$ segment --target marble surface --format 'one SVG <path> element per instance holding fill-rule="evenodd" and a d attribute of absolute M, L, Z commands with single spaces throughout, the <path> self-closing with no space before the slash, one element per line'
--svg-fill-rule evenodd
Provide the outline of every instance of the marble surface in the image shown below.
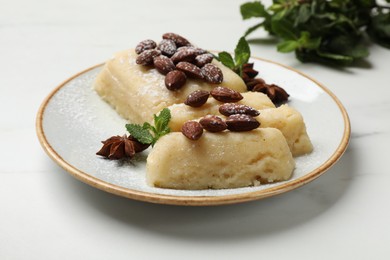
<path fill-rule="evenodd" d="M 319 179 L 297 190 L 268 199 L 235 205 L 212 207 L 183 207 L 156 205 L 129 200 L 102 192 L 76 180 L 51 161 L 41 148 L 35 133 L 35 117 L 40 104 L 50 91 L 64 80 L 83 69 L 104 61 L 115 52 L 133 46 L 143 38 L 159 38 L 162 33 L 171 31 L 187 35 L 200 46 L 221 50 L 233 50 L 236 41 L 253 21 L 242 21 L 238 11 L 241 1 L 119 1 L 43 1 L 0 1 L 0 86 L 1 90 L 0 101 L 1 114 L 0 131 L 3 148 L 0 153 L 0 259 L 228 259 L 349 259 L 388 259 L 390 252 L 390 208 L 388 204 L 390 175 L 387 166 L 390 141 L 390 89 L 388 80 L 390 51 L 374 45 L 370 49 L 371 54 L 366 63 L 342 70 L 314 64 L 300 64 L 292 55 L 277 53 L 272 40 L 260 40 L 267 35 L 259 32 L 252 36 L 252 51 L 254 55 L 279 62 L 300 70 L 316 79 L 337 95 L 347 109 L 351 120 L 352 136 L 348 150 L 339 162 Z"/>

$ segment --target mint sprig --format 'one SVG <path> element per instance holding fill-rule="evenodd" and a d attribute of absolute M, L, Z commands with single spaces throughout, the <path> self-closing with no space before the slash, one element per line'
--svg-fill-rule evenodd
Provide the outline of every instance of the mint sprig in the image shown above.
<path fill-rule="evenodd" d="M 390 49 L 390 5 L 377 0 L 342 0 L 317 1 L 307 0 L 274 0 L 272 5 L 267 8 L 259 1 L 248 2 L 241 5 L 240 10 L 243 20 L 254 18 L 262 20 L 248 29 L 240 40 L 236 47 L 234 59 L 230 53 L 224 52 L 219 53 L 217 59 L 242 77 L 242 65 L 248 61 L 250 54 L 249 47 L 245 37 L 262 27 L 271 35 L 279 39 L 277 50 L 284 53 L 295 52 L 296 58 L 303 62 L 316 62 L 334 65 L 350 65 L 359 60 L 366 58 L 369 54 L 368 49 L 369 45 L 368 38 L 373 42 Z M 384 0 L 389 4 L 390 0 Z"/>
<path fill-rule="evenodd" d="M 231 69 L 241 76 L 242 74 L 242 68 L 243 64 L 247 63 L 249 59 L 251 54 L 249 45 L 245 38 L 246 37 L 241 37 L 238 42 L 234 51 L 234 60 L 231 54 L 227 52 L 222 52 L 218 53 L 218 60 L 227 67 Z"/>
<path fill-rule="evenodd" d="M 126 124 L 126 128 L 129 133 L 136 139 L 143 144 L 150 144 L 152 143 L 154 139 L 149 130 L 148 127 L 145 127 L 145 123 L 143 126 L 136 124 Z"/>
<path fill-rule="evenodd" d="M 259 21 L 245 32 L 244 36 L 249 35 L 261 27 L 279 40 L 277 47 L 278 52 L 294 52 L 297 59 L 303 62 L 317 62 L 332 65 L 350 65 L 357 61 L 361 60 L 369 55 L 368 48 L 371 41 L 390 49 L 390 0 L 312 0 L 273 0 L 271 5 L 267 9 L 261 1 L 246 2 L 239 7 L 243 20 L 254 18 Z"/>
<path fill-rule="evenodd" d="M 154 115 L 154 125 L 149 124 L 151 123 L 146 122 L 142 125 L 138 124 L 126 124 L 126 128 L 130 135 L 136 139 L 143 144 L 150 144 L 154 146 L 158 139 L 164 135 L 168 134 L 170 132 L 170 128 L 168 126 L 171 116 L 170 110 L 168 108 L 164 108 L 158 115 Z"/>

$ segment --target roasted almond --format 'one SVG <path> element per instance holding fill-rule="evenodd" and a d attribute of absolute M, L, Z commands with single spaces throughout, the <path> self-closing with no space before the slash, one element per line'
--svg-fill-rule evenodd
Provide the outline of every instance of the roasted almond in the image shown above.
<path fill-rule="evenodd" d="M 241 104 L 233 103 L 225 103 L 219 107 L 219 112 L 224 115 L 227 116 L 228 116 L 236 114 L 244 114 L 252 116 L 257 116 L 260 114 L 259 111 L 249 106 Z"/>
<path fill-rule="evenodd" d="M 188 62 L 180 62 L 176 65 L 176 69 L 184 72 L 186 75 L 187 76 L 192 78 L 203 79 L 203 75 L 200 68 L 193 64 Z"/>
<path fill-rule="evenodd" d="M 153 64 L 153 62 L 154 58 L 160 55 L 162 53 L 158 50 L 152 49 L 150 50 L 146 50 L 141 53 L 136 59 L 136 63 L 140 65 L 149 65 Z"/>
<path fill-rule="evenodd" d="M 226 121 L 227 127 L 230 131 L 239 132 L 245 131 L 249 131 L 257 128 L 261 125 L 260 124 L 256 119 L 251 116 L 243 114 L 236 114 L 228 117 Z"/>
<path fill-rule="evenodd" d="M 153 63 L 156 69 L 161 73 L 165 75 L 171 71 L 172 71 L 175 69 L 175 65 L 173 63 L 170 58 L 169 58 L 165 56 L 162 55 L 155 57 Z"/>
<path fill-rule="evenodd" d="M 186 121 L 188 122 L 184 123 L 181 130 L 184 136 L 185 136 L 191 140 L 197 140 L 201 137 L 203 133 L 203 129 L 200 123 L 199 123 L 195 121 Z"/>
<path fill-rule="evenodd" d="M 228 88 L 222 87 L 215 87 L 210 93 L 215 99 L 221 102 L 228 103 L 232 102 L 236 102 L 242 99 L 243 99 L 242 95 L 238 92 L 234 90 Z"/>
<path fill-rule="evenodd" d="M 226 128 L 227 130 L 227 125 L 220 117 L 213 115 L 208 115 L 204 117 L 199 121 L 199 122 L 204 129 L 210 132 L 220 132 L 225 130 Z"/>
<path fill-rule="evenodd" d="M 171 58 L 172 60 L 175 64 L 180 62 L 182 61 L 193 62 L 197 54 L 196 50 L 193 48 L 185 48 L 187 49 L 178 50 Z"/>
<path fill-rule="evenodd" d="M 158 44 L 157 49 L 161 51 L 162 54 L 167 56 L 170 57 L 176 52 L 177 48 L 175 42 L 171 40 L 167 39 L 164 39 Z"/>
<path fill-rule="evenodd" d="M 182 71 L 174 70 L 168 73 L 165 78 L 165 86 L 170 90 L 175 90 L 179 89 L 185 85 L 187 77 L 186 76 Z"/>
<path fill-rule="evenodd" d="M 199 107 L 206 103 L 208 98 L 210 94 L 208 91 L 202 90 L 197 90 L 188 95 L 188 96 L 184 103 L 189 106 L 194 107 Z"/>
<path fill-rule="evenodd" d="M 181 51 L 190 49 L 196 52 L 196 55 L 201 55 L 207 53 L 207 51 L 201 48 L 192 46 L 181 46 L 183 47 L 179 47 L 177 50 L 177 51 Z"/>
<path fill-rule="evenodd" d="M 209 53 L 206 53 L 199 55 L 195 57 L 194 64 L 201 68 L 205 65 L 212 62 L 213 58 L 213 55 Z"/>
<path fill-rule="evenodd" d="M 175 42 L 176 46 L 180 47 L 181 46 L 186 46 L 191 45 L 189 41 L 183 37 L 177 34 L 173 33 L 164 33 L 162 37 L 163 39 L 167 39 L 171 40 Z"/>
<path fill-rule="evenodd" d="M 143 41 L 142 41 L 136 46 L 135 51 L 138 54 L 142 53 L 143 51 L 152 49 L 156 48 L 157 45 L 156 44 L 153 40 L 148 39 Z"/>
<path fill-rule="evenodd" d="M 205 65 L 200 69 L 205 80 L 210 83 L 217 84 L 221 83 L 223 80 L 223 74 L 220 68 L 213 64 L 209 63 Z"/>

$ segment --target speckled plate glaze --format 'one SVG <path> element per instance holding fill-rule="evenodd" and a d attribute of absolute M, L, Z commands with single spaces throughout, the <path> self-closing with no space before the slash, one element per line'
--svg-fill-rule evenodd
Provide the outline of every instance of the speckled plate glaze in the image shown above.
<path fill-rule="evenodd" d="M 308 133 L 314 145 L 314 151 L 310 154 L 296 158 L 296 168 L 290 180 L 261 186 L 232 189 L 211 190 L 177 190 L 149 187 L 145 180 L 145 164 L 148 150 L 138 155 L 131 161 L 113 161 L 101 158 L 94 154 L 102 147 L 100 141 L 114 135 L 121 135 L 126 133 L 125 127 L 126 121 L 119 116 L 111 107 L 99 98 L 92 88 L 92 84 L 103 65 L 98 65 L 81 72 L 67 80 L 51 92 L 40 107 L 37 118 L 37 133 L 41 144 L 49 156 L 58 164 L 76 178 L 92 186 L 110 193 L 132 199 L 156 203 L 180 205 L 216 205 L 237 203 L 269 197 L 295 189 L 315 179 L 336 163 L 346 149 L 350 136 L 350 125 L 347 113 L 340 101 L 326 88 L 316 81 L 296 70 L 273 62 L 257 58 L 252 58 L 256 68 L 261 72 L 260 76 L 268 82 L 277 84 L 285 88 L 290 95 L 289 105 L 295 108 L 302 113 L 306 124 Z"/>

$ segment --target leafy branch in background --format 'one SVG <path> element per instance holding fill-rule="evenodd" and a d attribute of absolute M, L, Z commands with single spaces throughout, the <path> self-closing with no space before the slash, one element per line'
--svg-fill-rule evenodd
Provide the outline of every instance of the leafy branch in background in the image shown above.
<path fill-rule="evenodd" d="M 303 62 L 316 62 L 341 65 L 349 65 L 358 60 L 368 56 L 368 39 L 387 48 L 390 48 L 390 7 L 380 5 L 374 0 L 274 0 L 272 5 L 267 8 L 259 1 L 245 3 L 240 7 L 241 15 L 244 20 L 252 18 L 263 18 L 260 22 L 251 27 L 246 31 L 245 36 L 262 27 L 272 35 L 280 39 L 277 50 L 285 53 L 295 51 L 296 57 Z M 390 0 L 385 1 L 390 4 Z"/>

